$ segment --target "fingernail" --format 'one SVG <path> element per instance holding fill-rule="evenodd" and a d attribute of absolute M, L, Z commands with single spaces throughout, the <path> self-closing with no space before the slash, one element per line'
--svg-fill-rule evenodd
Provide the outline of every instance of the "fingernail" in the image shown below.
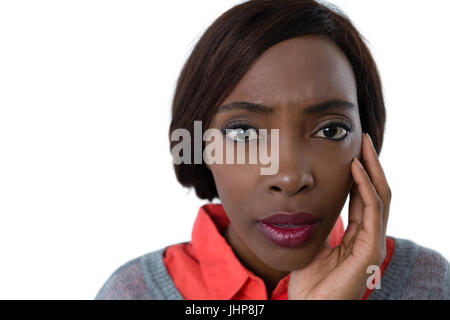
<path fill-rule="evenodd" d="M 363 168 L 361 163 L 359 159 L 357 159 L 359 158 L 355 156 L 353 160 L 358 166 L 358 167 Z"/>
<path fill-rule="evenodd" d="M 375 150 L 372 139 L 371 138 L 369 134 L 367 133 L 365 133 L 365 134 L 369 141 L 373 149 Z"/>

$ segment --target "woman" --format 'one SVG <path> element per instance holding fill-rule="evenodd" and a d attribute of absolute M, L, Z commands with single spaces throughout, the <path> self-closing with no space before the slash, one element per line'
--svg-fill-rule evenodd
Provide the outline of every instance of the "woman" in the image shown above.
<path fill-rule="evenodd" d="M 221 204 L 207 204 L 200 208 L 192 233 L 192 241 L 169 246 L 129 261 L 114 272 L 101 289 L 95 299 L 450 299 L 450 265 L 442 255 L 409 240 L 386 236 L 391 191 L 378 158 L 382 145 L 385 121 L 385 111 L 381 83 L 375 63 L 361 36 L 344 14 L 335 9 L 312 0 L 251 0 L 229 9 L 209 27 L 194 48 L 179 77 L 174 97 L 169 135 L 177 178 L 183 186 L 193 187 L 200 199 L 220 199 Z M 261 168 L 268 164 L 261 160 L 249 162 L 251 152 L 257 150 L 252 142 L 265 143 L 276 169 L 269 174 L 261 174 Z M 185 130 L 184 140 L 197 134 L 196 120 L 201 124 L 203 161 L 198 162 L 198 138 L 189 140 L 189 148 L 180 148 L 178 129 Z M 350 193 L 349 224 L 344 231 L 340 213 Z M 217 129 L 215 139 L 205 139 L 204 132 Z M 229 156 L 229 162 L 213 161 L 223 156 Z M 241 154 L 246 159 L 242 164 L 236 160 Z M 214 142 L 215 152 L 208 150 Z"/>

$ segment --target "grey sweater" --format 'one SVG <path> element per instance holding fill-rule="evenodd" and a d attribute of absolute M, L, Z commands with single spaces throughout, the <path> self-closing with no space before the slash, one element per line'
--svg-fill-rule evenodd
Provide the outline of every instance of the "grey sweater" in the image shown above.
<path fill-rule="evenodd" d="M 434 250 L 419 245 L 410 240 L 397 238 L 390 236 L 395 242 L 395 249 L 391 260 L 381 279 L 381 288 L 373 290 L 367 300 L 422 299 L 429 299 L 450 300 L 450 264 L 441 254 Z M 113 272 L 96 295 L 95 300 L 123 300 L 127 299 L 138 300 L 146 299 L 155 300 L 180 300 L 184 299 L 175 286 L 163 262 L 163 254 L 167 247 L 148 253 L 129 261 Z"/>

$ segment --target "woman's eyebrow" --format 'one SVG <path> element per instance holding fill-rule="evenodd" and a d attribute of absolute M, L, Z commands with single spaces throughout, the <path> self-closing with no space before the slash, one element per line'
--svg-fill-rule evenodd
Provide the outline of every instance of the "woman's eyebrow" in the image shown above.
<path fill-rule="evenodd" d="M 267 115 L 272 115 L 276 112 L 272 107 L 266 106 L 258 103 L 243 101 L 235 102 L 219 106 L 217 113 L 220 113 L 233 110 L 241 110 L 249 112 L 259 113 Z M 355 104 L 349 101 L 344 100 L 340 99 L 332 99 L 322 102 L 306 107 L 303 111 L 303 115 L 307 115 L 326 112 L 332 109 L 336 109 L 340 108 L 347 109 L 355 109 Z"/>
<path fill-rule="evenodd" d="M 233 110 L 241 110 L 251 112 L 264 114 L 271 115 L 275 113 L 273 108 L 267 106 L 252 102 L 242 101 L 238 101 L 240 102 L 234 102 L 220 106 L 217 111 L 217 113 L 220 113 Z"/>
<path fill-rule="evenodd" d="M 303 115 L 307 115 L 315 113 L 322 113 L 328 111 L 332 109 L 355 109 L 355 104 L 349 101 L 344 100 L 340 99 L 331 99 L 308 107 L 303 110 Z"/>

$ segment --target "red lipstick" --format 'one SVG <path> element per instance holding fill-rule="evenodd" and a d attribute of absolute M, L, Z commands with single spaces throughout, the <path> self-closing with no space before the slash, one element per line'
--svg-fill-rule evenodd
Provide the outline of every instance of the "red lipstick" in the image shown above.
<path fill-rule="evenodd" d="M 275 244 L 289 248 L 295 248 L 306 242 L 313 234 L 320 223 L 320 219 L 315 216 L 314 214 L 305 212 L 295 212 L 291 213 L 281 212 L 274 212 L 269 217 L 258 220 L 258 226 L 264 235 Z"/>

